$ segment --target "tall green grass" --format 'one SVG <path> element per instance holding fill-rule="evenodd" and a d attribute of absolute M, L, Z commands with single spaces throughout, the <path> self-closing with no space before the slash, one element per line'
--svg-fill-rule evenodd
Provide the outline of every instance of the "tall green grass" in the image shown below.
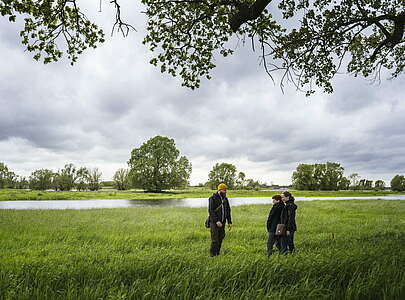
<path fill-rule="evenodd" d="M 265 223 L 269 206 L 262 205 L 233 207 L 234 230 L 226 233 L 221 257 L 209 258 L 209 231 L 202 226 L 207 213 L 205 209 L 181 208 L 144 208 L 50 211 L 10 211 L 0 210 L 0 299 L 405 299 L 405 201 L 364 201 L 319 201 L 299 203 L 297 222 L 299 227 L 296 237 L 297 254 L 293 256 L 274 255 L 267 259 L 265 248 L 266 240 Z"/>
<path fill-rule="evenodd" d="M 193 188 L 186 190 L 171 190 L 160 193 L 146 193 L 142 191 L 132 190 L 123 191 L 113 190 L 87 191 L 35 191 L 27 190 L 5 189 L 0 189 L 0 201 L 21 200 L 73 200 L 96 199 L 164 199 L 187 198 L 208 198 L 214 191 L 202 188 Z M 404 192 L 401 193 L 388 191 L 293 191 L 295 196 L 314 196 L 318 197 L 335 196 L 353 197 L 356 196 L 379 196 L 400 194 L 404 194 Z M 258 191 L 250 190 L 229 190 L 229 197 L 270 197 L 276 193 L 280 193 L 284 190 L 262 190 Z"/>

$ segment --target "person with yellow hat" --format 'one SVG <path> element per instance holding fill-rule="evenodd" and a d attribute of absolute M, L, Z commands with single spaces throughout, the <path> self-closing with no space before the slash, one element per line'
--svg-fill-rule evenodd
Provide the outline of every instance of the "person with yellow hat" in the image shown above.
<path fill-rule="evenodd" d="M 211 240 L 210 255 L 215 256 L 219 255 L 223 240 L 225 236 L 225 225 L 228 221 L 228 227 L 230 231 L 232 228 L 231 210 L 228 199 L 226 196 L 227 190 L 227 185 L 223 183 L 218 185 L 217 191 L 209 199 L 209 203 L 208 207 L 210 226 L 211 236 Z"/>

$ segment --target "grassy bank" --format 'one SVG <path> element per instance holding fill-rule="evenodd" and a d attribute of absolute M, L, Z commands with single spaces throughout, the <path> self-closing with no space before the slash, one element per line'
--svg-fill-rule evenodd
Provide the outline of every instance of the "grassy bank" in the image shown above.
<path fill-rule="evenodd" d="M 287 257 L 275 255 L 270 258 L 265 257 L 266 234 L 264 226 L 269 206 L 260 205 L 233 207 L 234 231 L 228 232 L 223 245 L 223 255 L 216 258 L 208 258 L 209 232 L 202 225 L 207 213 L 205 209 L 181 208 L 136 208 L 122 209 L 47 211 L 14 211 L 0 210 L 0 299 L 374 299 L 405 299 L 405 249 L 405 201 L 354 200 L 350 201 L 320 201 L 300 203 L 297 220 L 299 231 L 296 236 L 297 255 Z"/>
<path fill-rule="evenodd" d="M 36 191 L 5 189 L 0 189 L 0 201 L 21 200 L 72 200 L 95 199 L 162 199 L 185 198 L 207 198 L 214 192 L 211 190 L 195 188 L 187 190 L 174 190 L 161 193 L 146 193 L 142 191 L 137 191 L 133 190 L 127 191 L 107 190 L 93 191 L 70 191 L 66 192 L 60 191 Z M 404 194 L 404 192 L 398 193 L 387 191 L 293 191 L 294 196 L 342 196 L 346 197 L 365 196 L 381 196 L 393 194 Z M 271 190 L 254 191 L 242 190 L 230 190 L 228 194 L 231 197 L 270 197 L 275 194 L 283 191 L 281 190 L 277 191 Z"/>

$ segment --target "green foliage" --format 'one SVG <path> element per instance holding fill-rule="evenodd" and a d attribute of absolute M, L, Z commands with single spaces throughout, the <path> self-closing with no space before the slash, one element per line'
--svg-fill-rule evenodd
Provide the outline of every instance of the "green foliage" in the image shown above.
<path fill-rule="evenodd" d="M 402 175 L 395 175 L 391 181 L 391 190 L 394 191 L 405 191 L 405 177 Z"/>
<path fill-rule="evenodd" d="M 350 183 L 351 183 L 349 179 L 345 177 L 342 177 L 339 182 L 338 187 L 339 190 L 348 190 L 350 187 Z"/>
<path fill-rule="evenodd" d="M 52 170 L 46 169 L 40 169 L 33 172 L 32 172 L 30 177 L 29 178 L 29 185 L 30 189 L 37 190 L 45 190 L 53 188 L 53 180 L 55 176 L 55 174 Z"/>
<path fill-rule="evenodd" d="M 229 187 L 227 188 L 232 189 L 235 187 L 236 179 L 237 179 L 236 174 L 236 166 L 233 165 L 228 163 L 220 163 L 222 164 L 217 163 L 213 167 L 208 176 L 208 180 L 207 184 L 211 189 L 215 189 L 216 190 L 218 185 L 222 183 L 224 183 Z"/>
<path fill-rule="evenodd" d="M 113 178 L 114 187 L 119 190 L 125 190 L 129 189 L 131 185 L 129 173 L 129 171 L 130 170 L 121 168 L 117 170 L 114 175 Z"/>
<path fill-rule="evenodd" d="M 101 181 L 102 173 L 97 169 L 99 168 L 96 168 L 92 169 L 87 169 L 88 171 L 87 183 L 89 191 L 96 191 L 100 189 L 101 187 Z"/>
<path fill-rule="evenodd" d="M 150 139 L 139 147 L 132 150 L 130 159 L 128 163 L 130 167 L 130 175 L 133 181 L 133 186 L 142 188 L 148 191 L 161 191 L 165 189 L 176 188 L 184 188 L 188 183 L 192 168 L 191 164 L 185 156 L 179 157 L 180 151 L 176 148 L 174 140 L 166 137 L 158 136 Z"/>
<path fill-rule="evenodd" d="M 385 182 L 382 180 L 379 180 L 375 181 L 374 189 L 377 190 L 384 190 L 385 188 Z"/>
<path fill-rule="evenodd" d="M 355 201 L 319 201 L 300 203 L 296 221 L 300 227 L 294 240 L 298 251 L 295 256 L 273 256 L 267 259 L 265 248 L 267 237 L 265 223 L 270 205 L 233 207 L 234 226 L 233 231 L 227 232 L 222 248 L 222 255 L 214 259 L 209 257 L 209 231 L 202 227 L 202 221 L 206 216 L 206 209 L 178 208 L 145 208 L 49 211 L 22 211 L 0 210 L 0 298 L 5 300 L 14 299 L 51 300 L 68 299 L 279 299 L 287 300 L 300 299 L 405 299 L 405 252 L 403 246 L 405 242 L 405 201 Z"/>
<path fill-rule="evenodd" d="M 79 177 L 83 178 L 83 176 L 86 176 L 86 170 L 82 168 L 78 170 L 76 168 L 71 162 L 70 164 L 66 164 L 63 169 L 59 170 L 55 177 L 54 182 L 54 186 L 56 190 L 65 191 L 69 191 L 73 189 L 76 185 L 76 182 Z"/>
<path fill-rule="evenodd" d="M 372 180 L 362 179 L 359 182 L 359 189 L 364 190 L 371 190 L 373 187 L 373 182 Z"/>
<path fill-rule="evenodd" d="M 299 164 L 295 170 L 292 175 L 293 187 L 299 190 L 336 190 L 347 187 L 347 179 L 343 177 L 344 168 L 338 163 L 327 162 L 326 164 Z"/>
<path fill-rule="evenodd" d="M 6 164 L 0 162 L 0 189 L 6 188 L 10 188 L 14 187 L 15 184 L 17 179 L 17 175 L 13 172 L 8 169 L 7 165 L 4 165 Z"/>
<path fill-rule="evenodd" d="M 26 0 L 22 1 L 14 0 L 0 0 L 0 14 L 8 18 L 10 22 L 15 22 L 17 18 L 24 16 L 24 27 L 20 33 L 22 39 L 22 43 L 26 48 L 27 51 L 32 52 L 35 60 L 42 60 L 45 64 L 59 60 L 65 52 L 72 65 L 76 62 L 79 55 L 88 48 L 96 48 L 97 44 L 104 42 L 104 33 L 82 13 L 76 4 L 76 1 L 58 0 Z"/>
<path fill-rule="evenodd" d="M 281 72 L 281 87 L 286 82 L 291 82 L 310 96 L 318 86 L 326 92 L 333 92 L 332 79 L 342 70 L 354 75 L 379 80 L 381 69 L 390 70 L 393 78 L 403 73 L 405 65 L 404 25 L 405 21 L 404 0 L 349 0 L 339 1 L 319 0 L 315 1 L 301 0 L 258 1 L 248 0 L 233 1 L 223 0 L 165 0 L 161 1 L 149 0 L 140 0 L 144 5 L 147 18 L 147 32 L 143 42 L 157 55 L 149 61 L 163 72 L 182 77 L 182 85 L 195 89 L 200 86 L 201 78 L 211 78 L 210 72 L 215 66 L 214 61 L 218 55 L 225 57 L 234 53 L 234 47 L 230 42 L 236 38 L 244 42 L 249 39 L 254 50 L 257 48 L 265 70 L 271 77 L 273 72 Z M 75 0 L 48 0 L 34 1 L 0 0 L 0 14 L 13 22 L 20 16 L 24 16 L 25 25 L 20 34 L 27 50 L 34 53 L 34 59 L 42 59 L 46 63 L 57 61 L 65 52 L 73 64 L 84 50 L 104 41 L 104 34 L 97 26 L 86 18 L 80 10 Z M 110 2 L 116 7 L 116 20 L 113 30 L 117 27 L 126 36 L 131 26 L 122 22 L 120 18 L 120 5 L 115 0 Z M 291 19 L 286 28 L 286 21 L 274 18 L 272 14 L 281 14 L 284 19 Z M 64 50 L 57 46 L 64 45 Z"/>

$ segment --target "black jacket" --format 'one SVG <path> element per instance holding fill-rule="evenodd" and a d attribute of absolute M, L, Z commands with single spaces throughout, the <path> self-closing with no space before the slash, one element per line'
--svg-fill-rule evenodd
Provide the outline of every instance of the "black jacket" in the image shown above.
<path fill-rule="evenodd" d="M 276 232 L 277 224 L 280 224 L 281 222 L 281 214 L 285 206 L 283 202 L 274 203 L 269 213 L 267 221 L 267 231 L 270 232 Z"/>
<path fill-rule="evenodd" d="M 287 200 L 289 201 L 285 202 L 285 206 L 281 214 L 281 223 L 285 224 L 286 226 L 286 230 L 289 231 L 297 231 L 297 228 L 295 219 L 297 207 L 294 202 L 293 200 Z"/>
<path fill-rule="evenodd" d="M 228 198 L 221 198 L 221 196 L 216 191 L 209 199 L 209 203 L 208 210 L 211 222 L 215 223 L 219 221 L 225 223 L 226 223 L 226 221 L 230 224 L 232 224 L 231 213 L 231 209 L 229 203 Z M 223 201 L 223 209 L 220 207 L 222 203 Z M 223 216 L 223 212 L 224 210 L 225 214 Z"/>

